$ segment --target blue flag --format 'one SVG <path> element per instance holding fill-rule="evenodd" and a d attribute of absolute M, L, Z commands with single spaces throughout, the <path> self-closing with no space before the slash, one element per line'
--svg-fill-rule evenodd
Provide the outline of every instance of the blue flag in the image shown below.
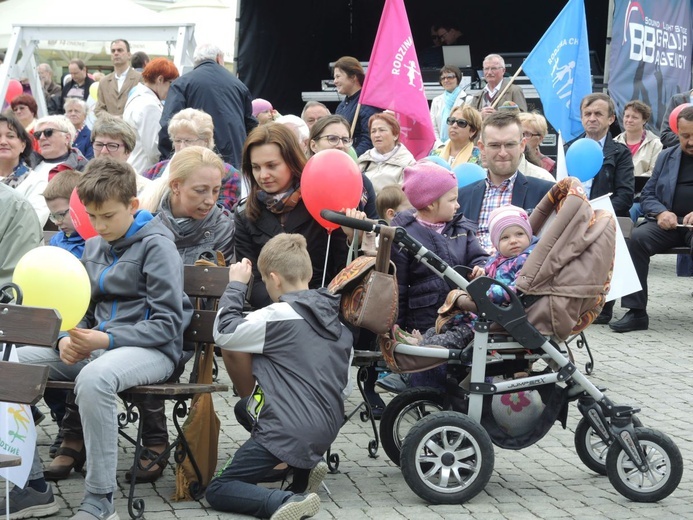
<path fill-rule="evenodd" d="M 543 105 L 545 118 L 562 134 L 565 141 L 569 141 L 583 133 L 580 112 L 580 103 L 583 97 L 592 92 L 589 52 L 584 0 L 570 0 L 526 59 L 522 65 L 523 70 L 537 90 Z"/>

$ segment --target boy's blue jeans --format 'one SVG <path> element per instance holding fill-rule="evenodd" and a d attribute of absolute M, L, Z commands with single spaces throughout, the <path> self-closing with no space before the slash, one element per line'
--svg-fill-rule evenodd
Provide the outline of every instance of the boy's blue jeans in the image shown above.
<path fill-rule="evenodd" d="M 277 489 L 270 489 L 256 485 L 276 466 L 283 462 L 251 438 L 243 444 L 226 464 L 219 475 L 212 479 L 206 491 L 206 499 L 215 510 L 250 515 L 260 518 L 268 518 L 294 493 Z"/>
<path fill-rule="evenodd" d="M 87 457 L 85 487 L 88 492 L 94 494 L 108 494 L 117 490 L 116 476 L 118 453 L 118 393 L 134 386 L 163 382 L 173 373 L 174 363 L 162 352 L 153 348 L 131 347 L 121 347 L 108 351 L 102 350 L 94 351 L 89 359 L 73 365 L 67 365 L 61 361 L 57 351 L 49 348 L 26 346 L 17 349 L 19 362 L 49 366 L 49 380 L 75 381 L 76 402 L 80 409 Z M 44 471 L 36 448 L 29 479 L 42 478 Z"/>

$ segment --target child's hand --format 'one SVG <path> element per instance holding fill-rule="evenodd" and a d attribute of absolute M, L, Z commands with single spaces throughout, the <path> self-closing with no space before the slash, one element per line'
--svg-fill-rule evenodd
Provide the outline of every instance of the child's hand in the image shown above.
<path fill-rule="evenodd" d="M 474 266 L 471 272 L 468 276 L 469 276 L 469 279 L 473 280 L 477 278 L 478 277 L 483 276 L 485 275 L 485 271 L 483 267 L 478 266 Z"/>
<path fill-rule="evenodd" d="M 343 208 L 339 211 L 344 213 L 348 217 L 360 220 L 366 220 L 366 215 L 365 213 L 354 208 L 347 209 Z M 347 237 L 350 243 L 353 239 L 354 233 L 354 229 L 349 227 L 341 226 L 342 230 L 343 230 Z"/>
<path fill-rule="evenodd" d="M 234 282 L 234 281 L 243 283 L 248 284 L 252 274 L 252 264 L 250 260 L 245 257 L 241 262 L 233 263 L 229 268 L 229 282 Z"/>

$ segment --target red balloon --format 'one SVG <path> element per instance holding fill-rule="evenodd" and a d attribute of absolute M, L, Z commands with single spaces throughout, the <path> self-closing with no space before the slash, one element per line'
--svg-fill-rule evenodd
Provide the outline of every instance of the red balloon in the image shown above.
<path fill-rule="evenodd" d="M 72 222 L 76 230 L 82 238 L 87 239 L 94 237 L 98 234 L 92 226 L 85 208 L 78 196 L 76 187 L 71 194 L 69 205 L 69 209 Z"/>
<path fill-rule="evenodd" d="M 670 114 L 669 119 L 669 124 L 672 131 L 678 135 L 678 126 L 677 121 L 679 113 L 684 109 L 688 107 L 693 106 L 693 104 L 689 103 L 684 103 L 674 108 Z"/>
<path fill-rule="evenodd" d="M 5 95 L 5 99 L 8 103 L 12 103 L 12 100 L 19 95 L 24 93 L 24 89 L 21 83 L 15 79 L 11 79 L 7 86 L 7 92 Z"/>
<path fill-rule="evenodd" d="M 14 98 L 23 93 L 23 88 L 20 82 L 15 79 L 11 79 L 8 84 L 5 99 L 6 103 L 10 103 Z"/>
<path fill-rule="evenodd" d="M 344 208 L 356 208 L 361 198 L 363 189 L 363 179 L 358 167 L 348 154 L 340 150 L 333 149 L 321 151 L 309 159 L 304 168 L 301 178 L 301 194 L 306 207 L 315 220 L 329 232 L 340 226 L 324 219 L 320 215 L 320 211 L 324 209 L 339 211 Z"/>

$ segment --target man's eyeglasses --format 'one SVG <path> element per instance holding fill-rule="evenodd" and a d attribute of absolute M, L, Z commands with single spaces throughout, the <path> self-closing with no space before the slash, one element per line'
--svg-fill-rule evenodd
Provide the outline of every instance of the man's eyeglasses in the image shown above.
<path fill-rule="evenodd" d="M 105 143 L 97 141 L 96 141 L 94 142 L 93 143 L 93 148 L 99 151 L 103 150 L 104 146 L 105 147 L 107 148 L 109 152 L 115 152 L 119 149 L 121 145 L 118 143 Z"/>
<path fill-rule="evenodd" d="M 69 133 L 63 130 L 49 128 L 45 130 L 41 130 L 34 132 L 34 136 L 37 140 L 41 139 L 41 137 L 45 135 L 46 138 L 51 138 L 55 131 L 56 132 Z"/>
<path fill-rule="evenodd" d="M 502 70 L 503 67 L 484 67 L 483 70 L 483 72 L 494 72 L 500 70 Z"/>
<path fill-rule="evenodd" d="M 449 75 L 441 75 L 440 78 L 441 81 L 447 80 L 451 80 L 456 79 L 456 75 L 452 74 L 447 74 Z"/>
<path fill-rule="evenodd" d="M 514 150 L 516 148 L 521 144 L 517 142 L 508 142 L 506 143 L 489 143 L 485 145 L 486 148 L 495 152 L 499 151 L 503 148 L 508 151 Z"/>
<path fill-rule="evenodd" d="M 353 141 L 353 139 L 349 137 L 341 137 L 334 135 L 326 135 L 318 138 L 317 140 L 326 139 L 329 144 L 333 146 L 339 145 L 340 141 L 346 146 L 350 146 Z"/>
<path fill-rule="evenodd" d="M 194 139 L 173 139 L 174 146 L 175 145 L 181 145 L 190 146 L 194 144 L 195 143 L 202 141 L 202 139 L 198 138 Z"/>
<path fill-rule="evenodd" d="M 452 125 L 456 124 L 457 126 L 461 128 L 465 128 L 469 126 L 469 122 L 467 120 L 463 119 L 457 119 L 452 117 L 448 117 L 446 121 L 448 125 L 452 126 Z"/>
<path fill-rule="evenodd" d="M 49 218 L 54 224 L 58 224 L 63 222 L 65 218 L 68 214 L 69 213 L 69 209 L 66 210 L 61 212 L 55 213 L 51 213 L 49 214 Z"/>
<path fill-rule="evenodd" d="M 529 139 L 533 137 L 541 137 L 541 134 L 537 133 L 525 132 L 523 132 L 523 137 Z"/>

